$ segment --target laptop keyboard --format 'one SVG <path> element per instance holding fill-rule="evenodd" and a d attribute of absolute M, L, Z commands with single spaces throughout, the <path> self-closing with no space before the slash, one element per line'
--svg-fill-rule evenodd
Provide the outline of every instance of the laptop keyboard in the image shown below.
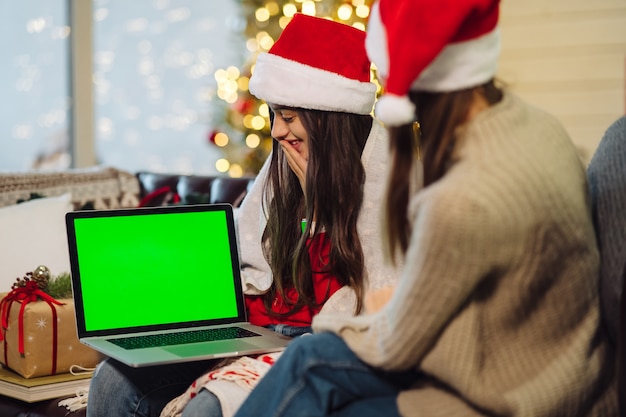
<path fill-rule="evenodd" d="M 108 339 L 109 342 L 128 350 L 143 348 L 158 347 L 212 341 L 226 340 L 246 337 L 261 336 L 251 331 L 238 327 L 226 327 L 223 328 L 196 330 L 164 334 L 147 335 L 112 339 Z"/>

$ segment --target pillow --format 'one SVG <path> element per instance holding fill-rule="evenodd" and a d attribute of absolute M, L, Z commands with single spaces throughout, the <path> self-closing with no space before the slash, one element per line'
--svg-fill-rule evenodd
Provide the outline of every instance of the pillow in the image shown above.
<path fill-rule="evenodd" d="M 39 265 L 46 265 L 53 276 L 70 271 L 67 237 L 65 226 L 65 213 L 72 210 L 71 194 L 67 193 L 57 197 L 35 199 L 22 203 L 0 208 L 0 274 L 0 292 L 8 292 L 17 278 L 24 277 L 27 272 L 32 271 Z"/>

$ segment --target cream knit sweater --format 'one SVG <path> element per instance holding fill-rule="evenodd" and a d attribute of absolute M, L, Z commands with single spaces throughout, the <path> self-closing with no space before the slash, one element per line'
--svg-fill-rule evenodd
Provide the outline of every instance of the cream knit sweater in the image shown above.
<path fill-rule="evenodd" d="M 420 369 L 425 375 L 421 382 L 397 397 L 402 416 L 521 416 L 615 416 L 617 408 L 613 371 L 614 354 L 599 326 L 598 270 L 599 260 L 590 214 L 585 171 L 567 134 L 555 119 L 508 93 L 502 102 L 480 113 L 460 131 L 451 166 L 442 179 L 413 196 L 409 211 L 413 232 L 398 286 L 389 304 L 375 315 L 340 319 L 330 315 L 317 315 L 313 324 L 316 331 L 333 331 L 340 335 L 364 362 L 389 370 Z"/>

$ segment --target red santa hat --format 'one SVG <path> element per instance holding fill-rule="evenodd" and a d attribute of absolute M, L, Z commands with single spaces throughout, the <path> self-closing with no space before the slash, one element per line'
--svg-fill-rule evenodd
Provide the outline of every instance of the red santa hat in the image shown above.
<path fill-rule="evenodd" d="M 365 32 L 347 25 L 330 20 L 297 13 L 292 19 L 268 53 L 263 53 L 258 56 L 249 84 L 249 91 L 255 96 L 272 104 L 301 108 L 364 114 L 369 114 L 372 110 L 375 99 L 376 87 L 370 80 L 370 63 L 365 50 Z"/>
<path fill-rule="evenodd" d="M 414 106 L 407 96 L 409 91 L 444 92 L 474 87 L 484 83 L 494 77 L 500 50 L 500 37 L 498 26 L 499 0 L 380 0 L 372 6 L 367 30 L 366 47 L 369 57 L 377 67 L 380 78 L 385 87 L 385 93 L 376 104 L 375 115 L 388 126 L 397 126 L 415 121 Z"/>

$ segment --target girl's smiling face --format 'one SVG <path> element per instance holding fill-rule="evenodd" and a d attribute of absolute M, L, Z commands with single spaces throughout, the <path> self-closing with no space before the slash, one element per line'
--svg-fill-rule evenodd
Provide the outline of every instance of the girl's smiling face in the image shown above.
<path fill-rule="evenodd" d="M 285 141 L 306 160 L 308 160 L 308 134 L 303 125 L 298 115 L 297 111 L 291 108 L 274 105 L 269 106 L 274 115 L 272 126 L 271 135 L 274 139 L 280 142 Z"/>

